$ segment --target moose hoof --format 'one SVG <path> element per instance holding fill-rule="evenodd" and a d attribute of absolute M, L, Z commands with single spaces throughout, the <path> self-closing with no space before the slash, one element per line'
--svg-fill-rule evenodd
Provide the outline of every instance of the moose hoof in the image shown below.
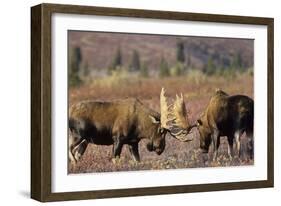
<path fill-rule="evenodd" d="M 76 166 L 77 162 L 76 160 L 72 160 L 68 162 L 70 162 L 70 165 L 75 166 Z"/>
<path fill-rule="evenodd" d="M 112 158 L 112 163 L 115 164 L 119 164 L 120 162 L 120 158 L 118 157 L 114 157 L 116 158 Z"/>
<path fill-rule="evenodd" d="M 229 162 L 230 161 L 234 160 L 233 159 L 232 155 L 228 155 Z"/>
<path fill-rule="evenodd" d="M 217 161 L 218 157 L 217 153 L 214 153 L 213 156 L 212 161 L 215 162 Z"/>
<path fill-rule="evenodd" d="M 80 153 L 76 152 L 75 157 L 76 162 L 79 161 L 82 155 Z"/>

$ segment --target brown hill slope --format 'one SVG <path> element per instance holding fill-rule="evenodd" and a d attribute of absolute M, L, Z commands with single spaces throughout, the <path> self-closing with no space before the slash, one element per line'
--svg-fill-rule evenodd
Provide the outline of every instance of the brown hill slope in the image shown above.
<path fill-rule="evenodd" d="M 69 44 L 70 48 L 75 47 L 80 47 L 82 54 L 82 61 L 87 63 L 91 69 L 103 69 L 109 66 L 119 46 L 122 53 L 122 61 L 124 66 L 128 67 L 131 60 L 133 51 L 136 50 L 139 52 L 141 62 L 145 62 L 150 70 L 154 70 L 158 68 L 162 55 L 171 67 L 176 63 L 176 46 L 178 41 L 180 40 L 184 43 L 185 51 L 186 61 L 190 60 L 190 67 L 202 69 L 207 63 L 209 58 L 211 58 L 217 67 L 228 67 L 233 61 L 235 57 L 240 56 L 243 67 L 253 67 L 253 57 L 254 41 L 246 39 L 213 38 L 193 37 L 157 35 L 130 34 L 95 32 L 91 32 L 69 31 Z"/>

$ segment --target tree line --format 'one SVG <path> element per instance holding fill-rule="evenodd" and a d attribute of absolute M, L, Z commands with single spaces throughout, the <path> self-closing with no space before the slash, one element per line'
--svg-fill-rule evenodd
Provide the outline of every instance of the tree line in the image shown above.
<path fill-rule="evenodd" d="M 176 63 L 173 65 L 169 65 L 164 55 L 161 55 L 159 65 L 158 76 L 161 78 L 172 76 L 180 76 L 186 74 L 188 70 L 193 69 L 190 52 L 186 50 L 184 41 L 178 40 L 176 44 L 175 52 L 176 59 Z M 149 77 L 150 75 L 148 66 L 146 62 L 141 60 L 141 57 L 138 50 L 134 49 L 131 54 L 129 65 L 126 68 L 124 65 L 122 51 L 120 46 L 118 46 L 112 59 L 110 64 L 107 68 L 107 74 L 110 75 L 115 72 L 121 70 L 125 70 L 132 73 L 138 73 L 142 77 Z M 78 85 L 82 83 L 82 77 L 86 77 L 90 75 L 90 71 L 88 63 L 83 60 L 82 52 L 80 47 L 75 47 L 70 49 L 69 54 L 68 68 L 69 74 L 69 85 L 74 86 Z M 227 60 L 223 59 L 218 63 L 214 55 L 208 57 L 208 59 L 203 67 L 202 72 L 208 75 L 220 74 L 226 71 L 232 71 L 234 70 L 243 71 L 244 67 L 241 52 L 237 52 L 233 57 L 231 62 L 224 62 Z"/>

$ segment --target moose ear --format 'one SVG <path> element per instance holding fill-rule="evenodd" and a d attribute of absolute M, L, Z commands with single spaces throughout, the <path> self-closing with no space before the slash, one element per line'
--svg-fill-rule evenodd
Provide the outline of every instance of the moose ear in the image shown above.
<path fill-rule="evenodd" d="M 155 117 L 151 115 L 149 115 L 150 120 L 151 118 L 152 123 L 157 124 L 161 123 L 160 122 L 160 120 L 159 120 Z"/>
<path fill-rule="evenodd" d="M 197 121 L 197 126 L 203 125 L 202 124 L 202 122 L 199 118 Z"/>

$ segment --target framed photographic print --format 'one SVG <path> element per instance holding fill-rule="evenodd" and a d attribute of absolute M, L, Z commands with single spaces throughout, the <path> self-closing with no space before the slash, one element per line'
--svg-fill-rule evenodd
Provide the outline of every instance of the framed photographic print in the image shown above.
<path fill-rule="evenodd" d="M 31 197 L 40 201 L 53 201 L 132 196 L 258 188 L 273 187 L 274 182 L 273 105 L 273 19 L 269 18 L 174 12 L 50 4 L 41 4 L 31 8 L 31 93 L 32 126 L 31 131 Z"/>

